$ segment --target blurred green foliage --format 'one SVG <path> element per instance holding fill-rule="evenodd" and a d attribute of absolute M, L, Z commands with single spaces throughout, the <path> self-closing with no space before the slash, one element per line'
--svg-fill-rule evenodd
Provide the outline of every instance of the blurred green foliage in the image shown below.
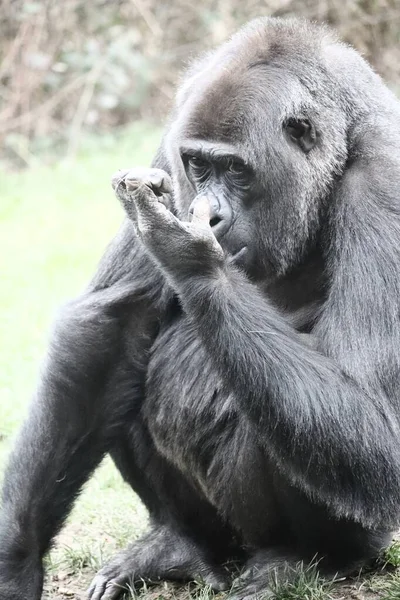
<path fill-rule="evenodd" d="M 65 153 L 70 156 L 76 153 L 83 131 L 97 132 L 112 131 L 134 119 L 162 119 L 170 107 L 179 75 L 191 57 L 220 43 L 242 24 L 251 18 L 264 15 L 300 15 L 330 23 L 337 28 L 344 39 L 354 44 L 394 86 L 400 85 L 400 0 L 228 0 L 171 0 L 164 2 L 153 0 L 26 0 L 3 0 L 0 4 L 0 134 L 2 140 L 3 160 L 20 165 L 29 165 L 39 156 Z"/>

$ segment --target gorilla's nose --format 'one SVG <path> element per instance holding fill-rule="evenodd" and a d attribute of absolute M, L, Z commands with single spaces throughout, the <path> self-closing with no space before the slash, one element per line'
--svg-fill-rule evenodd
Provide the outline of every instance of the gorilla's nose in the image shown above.
<path fill-rule="evenodd" d="M 225 201 L 221 202 L 216 198 L 212 196 L 207 196 L 210 207 L 210 213 L 209 222 L 214 234 L 218 239 L 228 231 L 232 223 L 233 215 L 230 205 Z M 196 204 L 202 196 L 198 196 L 193 201 L 189 209 L 189 220 L 191 221 Z"/>

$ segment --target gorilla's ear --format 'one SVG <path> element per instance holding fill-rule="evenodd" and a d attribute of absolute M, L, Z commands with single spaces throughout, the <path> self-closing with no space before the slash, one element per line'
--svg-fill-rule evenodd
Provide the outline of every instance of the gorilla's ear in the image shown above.
<path fill-rule="evenodd" d="M 347 167 L 330 198 L 326 228 L 323 237 L 326 247 L 329 284 L 327 299 L 316 330 L 325 347 L 325 351 L 334 356 L 347 372 L 358 379 L 363 378 L 366 387 L 376 384 L 376 368 L 381 369 L 383 378 L 385 370 L 392 368 L 397 377 L 400 373 L 397 367 L 399 362 L 400 334 L 400 141 L 383 127 L 363 124 L 351 142 L 350 155 Z M 396 347 L 396 357 L 392 354 Z"/>
<path fill-rule="evenodd" d="M 284 128 L 287 136 L 307 154 L 317 143 L 317 133 L 314 124 L 305 118 L 291 118 L 285 123 Z"/>

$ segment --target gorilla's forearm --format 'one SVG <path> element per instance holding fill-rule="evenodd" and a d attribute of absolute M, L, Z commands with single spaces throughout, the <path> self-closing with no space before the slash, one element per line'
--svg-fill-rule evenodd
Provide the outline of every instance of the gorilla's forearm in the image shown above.
<path fill-rule="evenodd" d="M 396 523 L 400 498 L 400 477 L 399 422 L 383 394 L 369 395 L 332 360 L 305 344 L 302 335 L 295 331 L 246 277 L 228 265 L 214 279 L 194 276 L 180 282 L 179 287 L 184 308 L 196 323 L 204 344 L 218 366 L 223 380 L 235 392 L 242 408 L 259 426 L 268 449 L 296 484 L 334 509 L 337 514 L 351 516 L 367 525 L 383 525 L 389 527 Z"/>

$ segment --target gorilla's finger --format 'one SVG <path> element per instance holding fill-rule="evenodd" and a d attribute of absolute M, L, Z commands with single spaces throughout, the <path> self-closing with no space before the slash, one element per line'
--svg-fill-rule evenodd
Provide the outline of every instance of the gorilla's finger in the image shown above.
<path fill-rule="evenodd" d="M 194 224 L 198 224 L 203 226 L 205 225 L 209 226 L 211 213 L 209 199 L 205 196 L 203 196 L 197 200 L 193 209 L 192 222 Z"/>
<path fill-rule="evenodd" d="M 121 183 L 123 183 L 125 178 L 129 171 L 129 169 L 121 169 L 114 173 L 111 179 L 111 184 L 113 189 L 117 192 L 119 187 Z"/>
<path fill-rule="evenodd" d="M 153 169 L 149 176 L 149 180 L 152 185 L 154 191 L 157 195 L 167 193 L 172 193 L 172 185 L 169 177 L 162 171 L 158 169 Z"/>

